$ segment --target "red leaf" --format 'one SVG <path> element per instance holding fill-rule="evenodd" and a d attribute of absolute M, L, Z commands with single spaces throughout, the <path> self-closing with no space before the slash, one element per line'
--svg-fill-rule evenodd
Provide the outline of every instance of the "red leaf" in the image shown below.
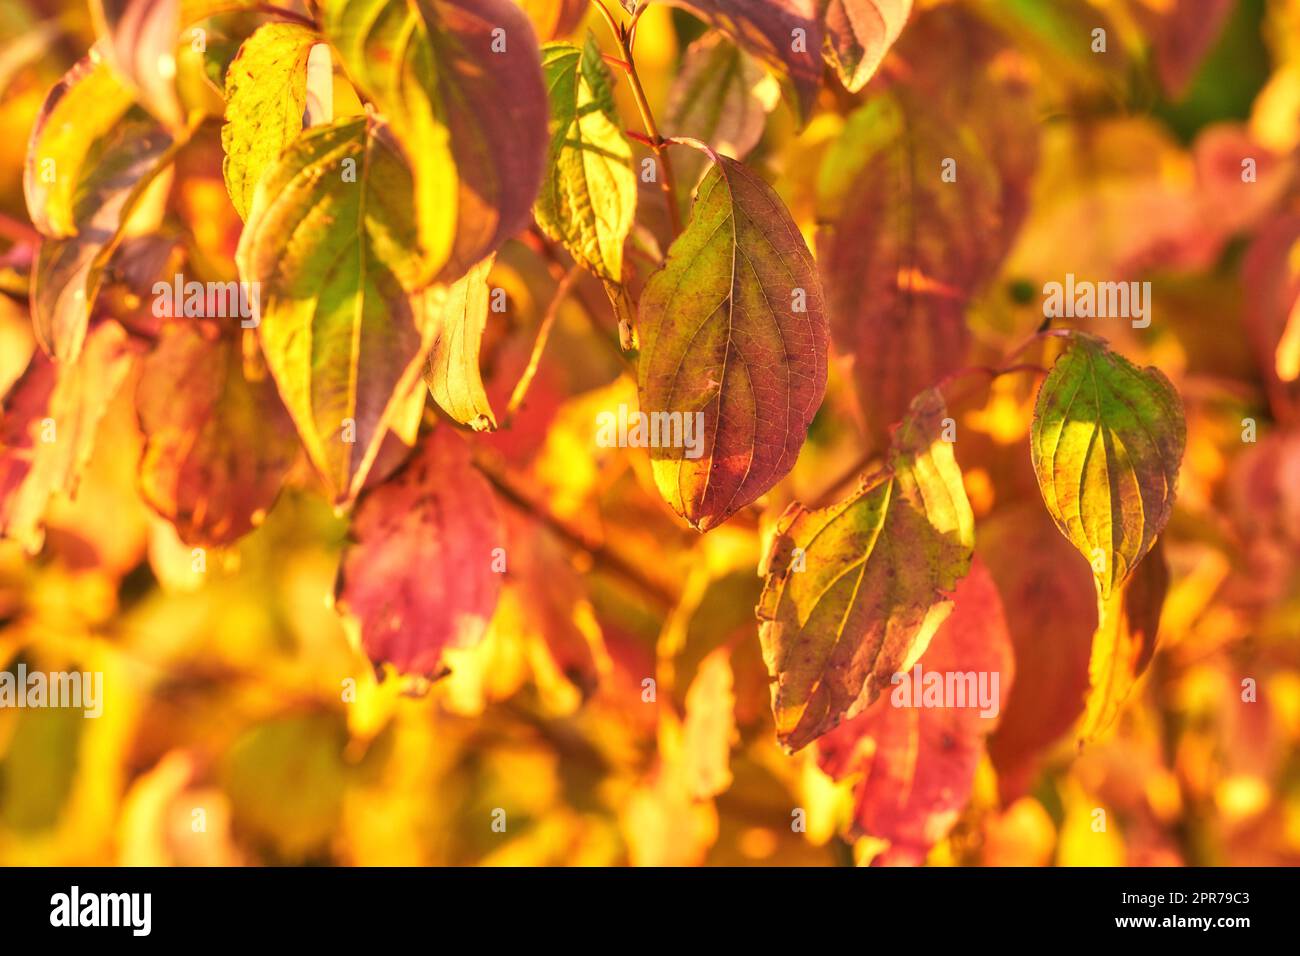
<path fill-rule="evenodd" d="M 888 840 L 891 846 L 873 862 L 877 864 L 917 863 L 949 831 L 968 800 L 984 737 L 995 727 L 1012 682 L 1013 660 L 1002 603 L 990 574 L 977 559 L 954 593 L 955 606 L 917 665 L 923 675 L 973 672 L 978 679 L 984 675 L 989 715 L 983 717 L 981 705 L 956 707 L 953 699 L 945 699 L 942 707 L 895 706 L 905 688 L 911 687 L 913 702 L 922 690 L 913 683 L 916 667 L 902 681 L 896 676 L 894 689 L 856 717 L 817 740 L 820 767 L 837 780 L 859 772 L 863 777 L 855 786 L 854 832 Z"/>
<path fill-rule="evenodd" d="M 258 382 L 246 380 L 237 335 L 204 334 L 198 321 L 178 321 L 165 324 L 157 349 L 146 359 L 136 395 L 141 428 L 148 440 L 140 464 L 141 493 L 153 508 L 175 525 L 180 539 L 188 544 L 229 544 L 253 528 L 273 503 L 299 449 L 296 432 L 269 376 Z"/>
<path fill-rule="evenodd" d="M 426 439 L 423 446 L 390 481 L 362 495 L 352 525 L 353 544 L 345 548 L 336 585 L 337 607 L 358 621 L 362 646 L 375 664 L 390 663 L 400 672 L 441 677 L 443 648 L 473 646 L 481 640 L 498 600 L 502 576 L 493 569 L 494 551 L 504 539 L 493 495 L 485 478 L 473 466 L 468 446 L 452 429 L 441 426 Z"/>

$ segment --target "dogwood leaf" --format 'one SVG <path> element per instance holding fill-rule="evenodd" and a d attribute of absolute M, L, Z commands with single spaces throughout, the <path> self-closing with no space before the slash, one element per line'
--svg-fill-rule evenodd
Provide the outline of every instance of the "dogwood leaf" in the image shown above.
<path fill-rule="evenodd" d="M 394 477 L 361 497 L 351 526 L 354 543 L 344 550 L 336 585 L 337 607 L 359 624 L 361 644 L 374 663 L 391 663 L 399 672 L 433 676 L 444 674 L 443 650 L 473 646 L 482 638 L 497 602 L 503 575 L 493 570 L 494 552 L 504 541 L 491 487 L 472 464 L 469 447 L 451 428 L 439 427 Z"/>
<path fill-rule="evenodd" d="M 1104 602 L 1129 577 L 1165 527 L 1173 507 L 1176 482 L 1187 436 L 1181 400 L 1169 380 L 1156 368 L 1141 369 L 1109 350 L 1101 339 L 1085 334 L 1075 334 L 1043 383 L 1036 399 L 1031 435 L 1031 458 L 1043 499 L 1058 528 L 1091 565 L 1099 595 Z"/>
<path fill-rule="evenodd" d="M 542 175 L 547 146 L 547 101 L 534 32 L 522 10 L 510 0 L 329 0 L 323 4 L 323 31 L 337 50 L 347 74 L 391 125 L 413 169 L 420 243 L 426 256 L 424 276 L 452 282 L 494 251 L 509 237 L 527 227 Z"/>
<path fill-rule="evenodd" d="M 313 32 L 298 24 L 274 22 L 262 26 L 242 44 L 226 75 L 226 122 L 222 129 L 222 145 L 225 153 L 223 171 L 228 191 L 237 212 L 246 219 L 254 188 L 266 168 L 279 158 L 285 148 L 302 130 L 302 119 L 307 99 L 307 60 L 316 38 Z"/>
<path fill-rule="evenodd" d="M 699 188 L 690 223 L 671 248 L 663 268 L 648 280 L 638 314 L 642 346 L 638 369 L 640 406 L 642 413 L 702 414 L 703 434 L 697 457 L 687 457 L 688 448 L 661 446 L 650 451 L 656 485 L 673 509 L 699 531 L 709 531 L 764 493 L 792 468 L 825 391 L 828 331 L 815 264 L 796 225 L 772 189 L 739 162 L 715 155 L 713 166 Z"/>
<path fill-rule="evenodd" d="M 297 139 L 258 183 L 236 256 L 243 281 L 257 284 L 260 312 L 259 335 L 268 365 L 309 456 L 337 502 L 349 501 L 359 491 L 380 447 L 391 411 L 418 380 L 430 336 L 426 295 L 414 292 L 421 270 L 412 205 L 412 175 L 385 126 L 367 118 L 352 118 L 312 129 Z"/>
<path fill-rule="evenodd" d="M 821 0 L 823 22 L 826 35 L 826 56 L 849 92 L 857 92 L 870 80 L 891 45 L 901 32 L 911 10 L 912 0 Z"/>
<path fill-rule="evenodd" d="M 487 280 L 495 258 L 489 256 L 450 286 L 431 309 L 433 324 L 433 338 L 424 377 L 430 393 L 439 406 L 456 421 L 478 431 L 495 429 L 496 422 L 484 388 L 479 362 L 480 348 L 489 310 L 490 291 Z"/>
<path fill-rule="evenodd" d="M 780 519 L 765 565 L 766 581 L 758 609 L 761 641 L 769 674 L 778 739 L 792 753 L 874 702 L 895 672 L 911 668 L 953 606 L 949 596 L 969 567 L 973 545 L 973 517 L 951 446 L 939 436 L 946 413 L 940 394 L 929 390 L 918 397 L 896 433 L 885 467 L 864 479 L 860 489 L 833 506 L 811 511 L 794 502 Z"/>

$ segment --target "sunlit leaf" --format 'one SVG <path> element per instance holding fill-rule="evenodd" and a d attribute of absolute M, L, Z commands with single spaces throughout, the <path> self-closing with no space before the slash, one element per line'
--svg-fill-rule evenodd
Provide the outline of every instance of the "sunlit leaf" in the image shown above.
<path fill-rule="evenodd" d="M 511 0 L 330 0 L 322 5 L 324 33 L 337 50 L 347 73 L 390 123 L 411 164 L 415 183 L 415 207 L 421 245 L 426 256 L 424 274 L 452 281 L 499 248 L 503 241 L 526 227 L 542 176 L 548 138 L 546 97 L 533 30 L 522 10 Z"/>
<path fill-rule="evenodd" d="M 360 489 L 380 447 L 391 411 L 420 374 L 430 333 L 425 296 L 413 293 L 420 272 L 409 169 L 385 128 L 372 120 L 352 118 L 314 129 L 300 137 L 259 182 L 236 256 L 244 282 L 257 283 L 260 295 L 259 337 L 270 369 L 310 457 L 335 499 L 346 502 Z"/>
<path fill-rule="evenodd" d="M 742 164 L 719 156 L 699 188 L 690 224 L 670 249 L 665 266 L 650 279 L 640 301 L 639 322 L 642 345 L 639 366 L 640 409 L 644 414 L 680 413 L 683 441 L 651 449 L 655 480 L 666 501 L 697 530 L 708 531 L 763 494 L 792 468 L 825 391 L 827 327 L 816 266 L 795 224 L 772 189 Z M 696 428 L 697 448 L 685 448 L 686 427 Z"/>
<path fill-rule="evenodd" d="M 946 411 L 939 395 L 931 390 L 918 397 L 898 430 L 885 468 L 865 478 L 860 489 L 839 503 L 812 512 L 794 502 L 781 518 L 766 563 L 767 583 L 758 609 L 761 639 L 772 684 L 772 698 L 779 741 L 793 752 L 871 705 L 888 686 L 893 673 L 911 668 L 952 608 L 951 593 L 970 565 L 973 542 L 973 518 L 950 443 L 939 437 Z"/>
<path fill-rule="evenodd" d="M 270 379 L 255 383 L 245 378 L 237 333 L 219 333 L 189 319 L 167 322 L 153 352 L 144 361 L 136 399 L 141 428 L 148 439 L 140 466 L 140 492 L 160 514 L 174 524 L 183 543 L 215 546 L 230 543 L 252 529 L 271 507 L 296 456 L 299 441 Z"/>
<path fill-rule="evenodd" d="M 551 107 L 551 138 L 546 174 L 534 208 L 537 222 L 550 237 L 562 244 L 579 264 L 606 282 L 617 285 L 623 282 L 623 248 L 636 212 L 637 182 L 632 167 L 632 152 L 615 107 L 608 72 L 594 37 L 590 34 L 583 49 L 569 44 L 551 44 L 543 49 L 542 65 Z"/>
<path fill-rule="evenodd" d="M 1148 665 L 1154 652 L 1159 621 L 1169 581 L 1169 571 L 1158 539 L 1151 552 L 1121 586 L 1106 597 L 1098 597 L 1097 630 L 1093 639 L 1088 671 L 1089 683 L 1085 713 L 1078 733 L 1081 743 L 1093 740 L 1115 720 L 1138 678 Z"/>
<path fill-rule="evenodd" d="M 711 797 L 723 792 L 731 785 L 730 751 L 736 735 L 735 722 L 735 702 L 730 653 L 725 647 L 710 653 L 701 663 L 686 695 L 682 747 L 687 789 L 697 798 Z"/>
<path fill-rule="evenodd" d="M 503 575 L 493 567 L 503 536 L 491 489 L 471 463 L 469 447 L 451 428 L 439 427 L 416 454 L 392 479 L 362 497 L 352 524 L 353 544 L 344 551 L 336 587 L 338 607 L 358 622 L 362 646 L 374 663 L 391 663 L 399 672 L 433 676 L 446 672 L 442 660 L 444 649 L 472 647 L 482 638 L 497 601 Z"/>
<path fill-rule="evenodd" d="M 970 341 L 965 312 L 972 297 L 992 278 L 1022 217 L 1035 156 L 1032 115 L 1019 81 L 996 68 L 1000 46 L 979 23 L 942 8 L 916 18 L 898 52 L 911 65 L 908 82 L 876 95 L 848 117 L 844 130 L 824 158 L 818 181 L 819 255 L 836 351 L 850 358 L 853 378 L 870 437 L 880 445 L 915 394 L 962 366 Z M 955 50 L 940 74 L 931 53 L 934 47 Z M 952 84 L 951 72 L 958 72 L 963 82 Z"/>
<path fill-rule="evenodd" d="M 886 52 L 902 30 L 911 10 L 912 0 L 821 0 L 828 58 L 850 93 L 860 90 L 874 74 Z"/>
<path fill-rule="evenodd" d="M 138 94 L 139 100 L 155 117 L 174 130 L 183 123 L 182 108 L 176 90 L 176 50 L 180 29 L 181 0 L 92 0 L 91 9 L 108 61 Z"/>
<path fill-rule="evenodd" d="M 589 7 L 588 0 L 517 0 L 528 15 L 533 24 L 540 40 L 552 40 L 572 33 L 582 19 Z"/>
<path fill-rule="evenodd" d="M 1031 458 L 1045 504 L 1062 533 L 1091 565 L 1099 594 L 1105 600 L 1132 574 L 1168 521 L 1173 507 L 1177 477 L 1187 437 L 1181 399 L 1167 378 L 1157 368 L 1140 369 L 1107 348 L 1099 338 L 1076 333 L 1042 385 L 1036 401 L 1031 434 Z"/>
<path fill-rule="evenodd" d="M 1096 624 L 1096 595 L 1088 569 L 1076 560 L 1073 550 L 1038 503 L 1029 500 L 979 525 L 977 552 L 998 586 L 1015 652 L 1017 678 L 1006 704 L 1001 724 L 989 742 L 989 752 L 999 776 L 999 788 L 1005 801 L 1028 790 L 1040 754 L 1072 729 L 1082 713 L 1088 684 L 1088 662 Z"/>
<path fill-rule="evenodd" d="M 844 723 L 817 741 L 818 760 L 823 770 L 838 779 L 853 774 L 863 775 L 854 785 L 853 833 L 888 840 L 887 850 L 871 862 L 876 865 L 920 864 L 933 844 L 946 835 L 969 798 L 985 737 L 996 728 L 1013 681 L 1014 665 L 1002 602 L 990 574 L 977 560 L 953 593 L 953 609 L 919 660 L 920 682 L 916 671 L 900 672 L 892 690 L 855 718 Z M 940 693 L 932 686 L 937 677 Z"/>
<path fill-rule="evenodd" d="M 225 154 L 223 171 L 228 190 L 237 213 L 246 220 L 255 186 L 263 173 L 301 132 L 303 113 L 307 98 L 307 60 L 316 37 L 313 32 L 298 24 L 275 22 L 264 25 L 242 44 L 226 75 L 226 122 L 222 129 L 222 144 Z"/>
<path fill-rule="evenodd" d="M 439 406 L 456 421 L 480 431 L 496 429 L 496 422 L 483 385 L 479 361 L 480 348 L 489 310 L 490 289 L 487 280 L 495 258 L 489 257 L 474 267 L 445 291 L 431 307 L 433 338 L 424 377 L 430 393 Z"/>
<path fill-rule="evenodd" d="M 740 48 L 720 34 L 708 33 L 686 49 L 682 67 L 673 82 L 664 126 L 675 135 L 693 137 L 709 144 L 720 154 L 742 161 L 762 138 L 767 116 L 776 108 L 780 95 L 779 84 Z M 704 157 L 683 153 L 674 163 L 683 171 L 684 183 L 695 184 L 707 166 Z"/>
<path fill-rule="evenodd" d="M 37 350 L 25 372 L 4 397 L 0 422 L 0 535 L 21 541 L 28 550 L 37 551 L 42 541 L 42 520 L 49 497 L 56 492 L 74 492 L 79 475 L 93 451 L 96 430 L 112 398 L 130 371 L 133 355 L 122 327 L 112 321 L 98 324 L 89 334 L 85 348 L 75 363 L 55 363 Z"/>
<path fill-rule="evenodd" d="M 131 96 L 94 53 L 75 65 L 47 97 L 29 143 L 24 181 L 29 217 L 48 238 L 41 244 L 31 283 L 31 310 L 38 342 L 47 353 L 65 361 L 75 359 L 82 346 L 103 268 L 120 236 L 120 228 L 140 194 L 158 173 L 174 143 L 171 136 L 145 110 L 131 104 Z"/>
<path fill-rule="evenodd" d="M 697 13 L 750 53 L 781 71 L 795 88 L 797 113 L 805 120 L 810 116 L 822 81 L 822 60 L 823 30 L 818 11 L 819 0 L 674 0 L 679 4 Z"/>

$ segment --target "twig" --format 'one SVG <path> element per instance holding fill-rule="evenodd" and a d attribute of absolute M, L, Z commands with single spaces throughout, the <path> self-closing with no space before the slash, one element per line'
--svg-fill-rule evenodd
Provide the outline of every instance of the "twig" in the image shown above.
<path fill-rule="evenodd" d="M 594 4 L 604 17 L 617 44 L 621 55 L 620 66 L 629 80 L 631 91 L 648 138 L 647 144 L 654 153 L 661 173 L 659 183 L 666 202 L 673 238 L 680 234 L 682 230 L 680 211 L 677 205 L 673 170 L 664 139 L 660 134 L 637 71 L 632 51 L 636 23 L 639 18 L 640 8 L 634 17 L 630 28 L 619 23 L 602 0 L 593 0 Z"/>
<path fill-rule="evenodd" d="M 544 502 L 534 498 L 506 474 L 480 454 L 475 460 L 475 465 L 506 501 L 543 524 L 552 532 L 572 546 L 590 555 L 593 560 L 637 587 L 645 594 L 667 608 L 676 607 L 678 596 L 662 584 L 644 575 L 640 569 L 603 543 L 593 538 L 580 528 L 555 515 Z"/>
<path fill-rule="evenodd" d="M 537 336 L 529 360 L 510 397 L 504 418 L 503 427 L 508 428 L 523 402 L 539 368 L 541 357 L 562 304 L 567 297 L 572 285 L 581 275 L 581 267 L 575 264 L 569 268 L 560 280 L 539 326 Z"/>

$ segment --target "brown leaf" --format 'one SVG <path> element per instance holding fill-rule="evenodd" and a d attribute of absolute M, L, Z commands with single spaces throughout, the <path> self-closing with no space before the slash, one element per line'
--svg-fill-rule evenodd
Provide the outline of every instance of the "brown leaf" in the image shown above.
<path fill-rule="evenodd" d="M 1290 419 L 1300 410 L 1300 380 L 1285 381 L 1279 373 L 1279 357 L 1283 344 L 1290 341 L 1287 336 L 1300 294 L 1300 214 L 1290 213 L 1277 216 L 1262 227 L 1243 258 L 1241 270 L 1244 301 L 1243 322 L 1255 361 L 1264 380 L 1273 411 L 1279 418 Z"/>
<path fill-rule="evenodd" d="M 425 439 L 423 447 L 386 483 L 361 495 L 352 524 L 353 543 L 343 553 L 335 589 L 338 608 L 358 622 L 362 647 L 375 664 L 390 663 L 400 672 L 436 676 L 446 672 L 440 660 L 445 647 L 466 648 L 479 643 L 496 606 L 502 576 L 493 569 L 494 553 L 504 538 L 491 488 L 472 463 L 469 448 L 452 428 L 440 427 Z"/>
<path fill-rule="evenodd" d="M 229 544 L 256 526 L 274 502 L 300 448 L 294 427 L 269 377 L 256 383 L 245 378 L 238 334 L 222 334 L 193 320 L 167 322 L 155 351 L 145 359 L 136 397 L 140 425 L 147 441 L 140 464 L 140 493 L 161 516 L 171 521 L 185 544 L 218 545 Z"/>
<path fill-rule="evenodd" d="M 891 693 L 817 742 L 820 767 L 836 779 L 862 774 L 854 789 L 853 833 L 889 840 L 889 848 L 872 862 L 876 865 L 921 863 L 929 849 L 948 833 L 969 798 L 984 739 L 994 729 L 1013 680 L 1013 659 L 1002 603 L 990 574 L 977 559 L 953 595 L 955 608 L 913 670 L 898 675 Z M 930 685 L 936 675 L 943 681 L 940 694 Z"/>

